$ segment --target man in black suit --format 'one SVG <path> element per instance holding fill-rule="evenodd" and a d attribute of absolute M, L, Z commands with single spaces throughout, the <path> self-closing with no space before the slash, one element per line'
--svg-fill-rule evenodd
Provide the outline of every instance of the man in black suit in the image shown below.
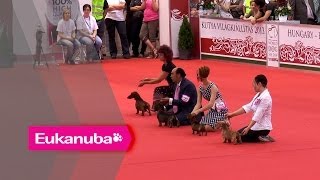
<path fill-rule="evenodd" d="M 313 0 L 289 0 L 290 5 L 292 9 L 291 12 L 292 18 L 295 20 L 299 20 L 301 24 L 316 24 L 317 20 L 317 17 L 315 13 L 315 8 Z"/>
<path fill-rule="evenodd" d="M 197 101 L 197 91 L 195 86 L 192 82 L 185 78 L 186 74 L 184 70 L 181 68 L 174 68 L 171 73 L 171 78 L 175 84 L 175 88 L 174 86 L 175 91 L 174 98 L 163 98 L 161 101 L 164 103 L 169 103 L 169 105 L 172 105 L 172 109 L 175 114 L 181 125 L 189 125 L 190 123 L 187 118 L 187 115 L 191 113 Z"/>

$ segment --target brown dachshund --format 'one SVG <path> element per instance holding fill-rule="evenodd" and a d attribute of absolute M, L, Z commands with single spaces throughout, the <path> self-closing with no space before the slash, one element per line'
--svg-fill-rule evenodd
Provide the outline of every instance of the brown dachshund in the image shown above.
<path fill-rule="evenodd" d="M 169 117 L 168 122 L 168 127 L 172 128 L 173 127 L 180 127 L 180 122 L 175 115 L 173 115 Z"/>
<path fill-rule="evenodd" d="M 180 122 L 177 119 L 173 112 L 170 112 L 166 111 L 164 105 L 159 101 L 155 101 L 154 106 L 154 110 L 157 111 L 157 118 L 159 123 L 159 127 L 160 125 L 161 127 L 164 122 L 165 126 L 167 126 L 171 128 L 174 126 L 178 127 L 180 126 Z"/>
<path fill-rule="evenodd" d="M 142 112 L 142 116 L 144 116 L 144 114 L 147 110 L 149 114 L 151 117 L 150 104 L 143 100 L 136 90 L 135 92 L 133 92 L 126 98 L 131 99 L 135 99 L 136 102 L 135 105 L 137 111 L 136 115 L 137 113 L 138 115 L 140 110 Z"/>
<path fill-rule="evenodd" d="M 221 121 L 217 123 L 217 128 L 220 128 L 221 126 L 222 132 L 222 138 L 224 139 L 224 143 L 226 143 L 228 140 L 228 143 L 232 143 L 231 142 L 235 144 L 235 145 L 239 143 L 240 144 L 242 143 L 241 136 L 240 132 L 234 131 L 231 129 L 229 124 L 224 121 Z"/>
<path fill-rule="evenodd" d="M 193 133 L 192 133 L 193 135 L 196 131 L 198 133 L 195 133 L 200 135 L 198 136 L 202 136 L 205 132 L 206 137 L 207 136 L 207 132 L 204 124 L 200 124 L 199 120 L 197 120 L 197 116 L 193 114 L 189 114 L 187 117 L 188 120 L 190 121 Z"/>

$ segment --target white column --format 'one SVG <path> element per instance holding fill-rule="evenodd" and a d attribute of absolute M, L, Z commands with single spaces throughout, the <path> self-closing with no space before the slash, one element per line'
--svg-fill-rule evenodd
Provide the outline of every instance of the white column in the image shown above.
<path fill-rule="evenodd" d="M 167 45 L 171 46 L 171 38 L 170 21 L 170 0 L 159 0 L 159 25 L 160 45 L 166 44 Z"/>

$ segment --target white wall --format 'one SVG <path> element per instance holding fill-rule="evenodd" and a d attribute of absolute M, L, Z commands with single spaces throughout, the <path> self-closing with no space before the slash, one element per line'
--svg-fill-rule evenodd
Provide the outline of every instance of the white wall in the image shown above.
<path fill-rule="evenodd" d="M 167 45 L 171 46 L 171 41 L 170 24 L 170 8 L 169 10 L 170 4 L 169 0 L 160 0 L 159 3 L 160 10 L 159 11 L 159 27 L 160 41 L 160 45 L 166 44 Z"/>
<path fill-rule="evenodd" d="M 79 0 L 80 7 L 81 13 L 82 11 L 83 13 L 82 8 L 84 4 L 88 4 L 92 6 L 92 0 Z"/>
<path fill-rule="evenodd" d="M 44 31 L 46 31 L 47 24 L 46 19 L 47 6 L 46 2 L 49 0 L 37 0 L 27 1 L 21 2 L 21 0 L 12 0 L 13 6 L 14 11 L 16 15 L 13 19 L 13 50 L 16 55 L 29 55 L 31 49 L 31 53 L 35 53 L 36 40 L 35 39 L 35 34 L 38 23 L 42 26 Z M 49 47 L 47 34 L 43 34 L 43 47 L 45 52 L 49 52 Z M 70 0 L 73 1 L 79 1 L 80 6 L 80 10 L 82 13 L 82 6 L 85 4 L 92 4 L 92 0 Z M 21 41 L 25 39 L 27 40 L 26 44 Z M 29 45 L 29 48 L 25 47 Z M 33 10 L 35 6 L 35 11 Z"/>
<path fill-rule="evenodd" d="M 45 23 L 45 19 L 43 20 L 36 17 L 41 17 L 41 13 L 44 13 L 45 1 L 37 0 L 33 0 L 36 1 L 38 7 L 40 7 L 35 12 L 33 6 L 34 8 L 33 2 L 25 3 L 27 2 L 21 3 L 21 0 L 12 0 L 13 5 L 13 9 L 15 14 L 13 17 L 13 50 L 16 55 L 26 55 L 30 54 L 30 49 L 33 53 L 35 50 L 35 32 L 37 24 L 43 24 Z M 25 38 L 27 44 L 25 44 Z"/>

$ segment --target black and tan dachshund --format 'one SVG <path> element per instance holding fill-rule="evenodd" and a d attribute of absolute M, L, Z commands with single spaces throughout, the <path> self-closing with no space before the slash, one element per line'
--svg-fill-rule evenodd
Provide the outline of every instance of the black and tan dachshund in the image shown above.
<path fill-rule="evenodd" d="M 193 134 L 196 132 L 199 136 L 202 136 L 204 133 L 207 137 L 207 132 L 204 124 L 200 124 L 199 116 L 197 115 L 192 114 L 188 114 L 187 119 L 190 121 Z"/>
<path fill-rule="evenodd" d="M 135 99 L 136 102 L 135 105 L 137 111 L 136 115 L 137 113 L 138 115 L 140 110 L 142 112 L 142 116 L 144 116 L 144 114 L 147 110 L 148 112 L 151 117 L 150 104 L 148 102 L 144 101 L 138 93 L 138 92 L 135 91 L 133 92 L 126 98 L 131 99 Z"/>

